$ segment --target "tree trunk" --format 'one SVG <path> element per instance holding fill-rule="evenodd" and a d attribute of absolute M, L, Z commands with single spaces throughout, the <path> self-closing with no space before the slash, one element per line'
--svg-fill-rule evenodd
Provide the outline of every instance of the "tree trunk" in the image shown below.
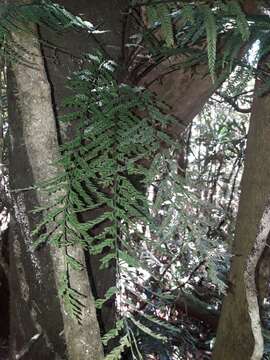
<path fill-rule="evenodd" d="M 13 209 L 11 225 L 12 237 L 10 243 L 10 292 L 11 302 L 10 359 L 61 359 L 78 360 L 88 359 L 99 360 L 103 359 L 103 354 L 98 323 L 96 317 L 95 306 L 90 287 L 86 270 L 70 272 L 71 286 L 85 296 L 82 311 L 82 317 L 81 324 L 67 313 L 62 300 L 59 296 L 62 275 L 65 270 L 65 257 L 66 249 L 50 246 L 46 246 L 37 251 L 33 250 L 33 239 L 31 232 L 40 220 L 38 216 L 30 212 L 37 206 L 50 205 L 52 195 L 46 197 L 33 189 L 37 183 L 57 175 L 59 169 L 53 164 L 59 156 L 57 137 L 50 87 L 48 82 L 40 49 L 36 38 L 29 32 L 18 32 L 12 36 L 16 42 L 24 49 L 24 63 L 14 63 L 10 66 L 8 76 L 8 96 L 10 131 L 10 181 L 13 204 Z M 81 248 L 68 248 L 69 254 L 84 264 L 84 255 Z"/>
<path fill-rule="evenodd" d="M 67 86 L 67 80 L 73 73 L 83 67 L 82 56 L 88 53 L 93 53 L 97 50 L 105 52 L 107 56 L 114 59 L 118 64 L 122 56 L 123 20 L 126 12 L 127 4 L 126 0 L 116 0 L 112 1 L 104 0 L 97 1 L 81 0 L 58 0 L 57 3 L 63 6 L 73 14 L 81 16 L 85 20 L 90 21 L 95 26 L 99 25 L 100 30 L 109 30 L 103 34 L 92 35 L 82 31 L 68 31 L 61 35 L 44 28 L 40 29 L 41 37 L 55 47 L 51 48 L 45 45 L 43 49 L 47 73 L 52 89 L 54 108 L 55 112 L 58 117 L 64 114 L 63 102 L 65 98 L 71 94 Z M 96 298 L 104 298 L 105 294 L 110 287 L 114 286 L 116 280 L 115 269 L 112 265 L 107 269 L 100 270 L 100 256 L 90 256 L 87 254 L 87 265 L 93 293 Z M 111 302 L 105 304 L 98 313 L 98 317 L 102 333 L 105 333 L 114 327 L 115 321 L 115 305 Z M 68 128 L 64 128 L 58 122 L 60 143 L 67 141 L 73 136 L 73 128 L 72 123 Z M 95 211 L 85 212 L 81 220 L 86 221 L 95 216 Z"/>
<path fill-rule="evenodd" d="M 245 161 L 245 166 L 241 186 L 241 192 L 239 210 L 237 219 L 235 239 L 230 277 L 230 286 L 222 308 L 221 316 L 218 328 L 217 337 L 213 355 L 213 359 L 219 360 L 260 359 L 260 357 L 252 357 L 255 344 L 251 320 L 248 308 L 246 281 L 245 276 L 248 259 L 253 249 L 258 231 L 258 227 L 270 192 L 270 144 L 269 140 L 270 134 L 270 117 L 269 113 L 270 103 L 270 94 L 259 97 L 257 93 L 255 97 L 252 109 Z M 256 81 L 256 93 L 260 89 L 261 85 L 260 79 Z M 257 312 L 253 314 L 253 319 L 259 315 Z"/>
<path fill-rule="evenodd" d="M 159 65 L 143 78 L 141 83 L 155 93 L 156 93 L 159 99 L 169 105 L 171 115 L 175 116 L 178 122 L 174 129 L 171 129 L 171 133 L 175 136 L 179 136 L 191 122 L 195 116 L 199 114 L 204 106 L 216 89 L 216 85 L 214 85 L 208 71 L 208 65 L 204 64 L 198 65 L 191 68 L 180 68 L 172 71 L 172 65 L 183 62 L 183 57 L 179 56 L 175 56 L 170 59 L 165 61 Z"/>

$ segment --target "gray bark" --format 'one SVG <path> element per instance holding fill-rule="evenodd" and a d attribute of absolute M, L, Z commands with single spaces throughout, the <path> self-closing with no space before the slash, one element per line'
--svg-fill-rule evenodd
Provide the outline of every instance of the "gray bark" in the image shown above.
<path fill-rule="evenodd" d="M 49 205 L 53 199 L 42 195 L 30 188 L 37 183 L 57 175 L 59 169 L 53 164 L 59 155 L 58 148 L 57 135 L 50 88 L 47 78 L 41 53 L 36 38 L 31 34 L 24 32 L 18 32 L 12 36 L 22 47 L 25 51 L 24 57 L 31 66 L 21 63 L 13 63 L 9 71 L 9 97 L 11 186 L 13 198 L 12 240 L 10 246 L 10 252 L 11 274 L 10 278 L 11 300 L 11 349 L 10 358 L 15 359 L 27 345 L 34 335 L 39 334 L 40 337 L 24 356 L 25 359 L 63 359 L 78 360 L 88 359 L 99 360 L 103 358 L 103 354 L 95 308 L 86 270 L 72 272 L 70 276 L 71 286 L 76 289 L 85 296 L 82 312 L 82 324 L 67 314 L 62 300 L 58 295 L 61 284 L 61 277 L 65 269 L 65 249 L 49 246 L 36 253 L 32 248 L 33 240 L 31 232 L 39 220 L 29 213 L 37 205 Z M 84 254 L 81 248 L 69 247 L 69 254 L 84 264 Z M 21 191 L 20 189 L 29 187 L 29 190 Z"/>

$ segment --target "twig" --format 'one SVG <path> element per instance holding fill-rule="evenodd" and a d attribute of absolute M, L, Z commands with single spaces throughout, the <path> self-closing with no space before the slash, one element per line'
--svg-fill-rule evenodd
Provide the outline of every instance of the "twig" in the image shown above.
<path fill-rule="evenodd" d="M 32 347 L 40 338 L 42 334 L 40 333 L 38 333 L 31 337 L 31 338 L 28 343 L 24 346 L 20 352 L 15 355 L 15 359 L 18 360 L 19 360 L 23 359 L 24 356 L 29 353 Z"/>

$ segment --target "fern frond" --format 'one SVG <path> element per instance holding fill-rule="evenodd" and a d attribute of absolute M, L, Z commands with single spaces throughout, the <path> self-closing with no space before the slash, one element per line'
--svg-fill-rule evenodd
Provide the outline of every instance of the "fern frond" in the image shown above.
<path fill-rule="evenodd" d="M 26 62 L 25 56 L 26 50 L 22 48 L 21 44 L 16 43 L 11 35 L 11 34 L 21 30 L 33 34 L 32 29 L 33 23 L 50 29 L 56 32 L 63 32 L 71 28 L 84 30 L 90 33 L 96 32 L 95 26 L 88 21 L 85 21 L 81 18 L 70 13 L 63 7 L 48 0 L 41 0 L 39 1 L 35 1 L 31 4 L 0 4 L 0 34 L 1 54 L 10 61 L 22 62 Z M 37 46 L 40 41 L 36 38 Z"/>
<path fill-rule="evenodd" d="M 130 319 L 137 328 L 146 334 L 156 339 L 166 342 L 167 340 L 168 339 L 164 336 L 160 335 L 160 334 L 155 332 L 151 329 L 138 320 L 137 320 L 132 316 L 130 316 Z"/>
<path fill-rule="evenodd" d="M 147 19 L 150 27 L 155 27 L 156 24 L 159 19 L 156 6 L 150 5 L 146 7 L 147 11 Z"/>
<path fill-rule="evenodd" d="M 116 287 L 112 287 L 108 289 L 105 295 L 104 299 L 100 299 L 96 300 L 96 307 L 99 309 L 101 309 L 104 303 L 106 302 L 118 293 L 118 288 Z"/>
<path fill-rule="evenodd" d="M 65 306 L 65 308 L 69 315 L 75 319 L 79 321 L 81 320 L 82 312 L 81 313 L 82 304 L 80 301 L 81 294 L 80 296 L 77 291 L 73 289 L 69 286 L 68 278 L 66 273 L 62 273 L 62 280 L 59 289 L 59 295 L 63 301 Z"/>
<path fill-rule="evenodd" d="M 230 11 L 236 18 L 236 28 L 240 33 L 244 41 L 248 40 L 250 36 L 250 31 L 248 22 L 246 16 L 242 10 L 240 5 L 239 2 L 235 1 L 230 1 L 228 5 L 228 11 Z"/>
<path fill-rule="evenodd" d="M 103 345 L 107 346 L 108 342 L 116 337 L 120 335 L 120 333 L 124 328 L 124 321 L 125 320 L 121 319 L 117 321 L 114 328 L 109 331 L 102 337 L 102 341 Z"/>
<path fill-rule="evenodd" d="M 174 44 L 174 40 L 173 19 L 172 19 L 170 6 L 166 3 L 162 4 L 163 3 L 154 4 L 154 3 L 147 6 L 146 7 L 147 14 L 148 26 L 149 27 L 154 29 L 160 27 L 161 31 L 162 39 L 165 43 L 167 47 L 172 47 Z"/>
<path fill-rule="evenodd" d="M 192 23 L 190 24 L 195 24 L 195 19 L 193 6 L 189 4 L 185 5 L 184 5 L 181 11 L 181 16 L 184 20 L 185 23 L 188 22 Z"/>
<path fill-rule="evenodd" d="M 73 139 L 61 147 L 61 157 L 58 161 L 66 172 L 56 179 L 52 179 L 45 184 L 43 190 L 59 193 L 59 198 L 55 197 L 55 204 L 49 209 L 44 209 L 44 218 L 33 234 L 37 236 L 37 245 L 48 241 L 59 247 L 79 245 L 93 254 L 102 254 L 100 261 L 100 269 L 108 268 L 115 263 L 120 275 L 120 265 L 128 269 L 140 268 L 148 270 L 147 265 L 137 257 L 129 243 L 131 231 L 135 231 L 139 224 L 153 228 L 155 225 L 151 217 L 150 204 L 146 194 L 138 190 L 132 181 L 132 176 L 139 176 L 142 184 L 153 181 L 158 171 L 158 165 L 147 168 L 140 161 L 147 158 L 154 159 L 161 142 L 169 148 L 175 143 L 165 134 L 163 129 L 174 124 L 175 119 L 162 113 L 162 108 L 148 91 L 125 84 L 118 85 L 114 77 L 114 68 L 98 53 L 90 57 L 89 67 L 76 73 L 69 83 L 71 88 L 76 95 L 66 100 L 66 106 L 72 108 L 70 119 L 77 123 L 77 133 Z M 70 289 L 67 279 L 69 268 L 80 270 L 82 266 L 77 260 L 67 256 L 67 276 L 64 280 L 61 294 L 68 310 L 74 316 L 80 317 L 80 299 L 74 289 Z M 118 287 L 112 287 L 106 293 L 103 299 L 96 299 L 96 305 L 99 309 L 109 300 L 119 293 Z M 97 209 L 95 216 L 84 222 L 80 222 L 77 215 L 90 209 Z M 115 359 L 129 343 L 124 341 L 110 356 Z M 53 223 L 55 231 L 49 233 L 43 232 L 47 225 Z M 152 331 L 138 322 L 138 326 L 150 335 Z M 61 193 L 61 188 L 65 189 L 65 197 Z M 77 107 L 81 117 L 77 117 Z M 68 117 L 64 117 L 65 123 Z"/>
<path fill-rule="evenodd" d="M 209 6 L 205 5 L 204 5 L 202 9 L 203 9 L 205 28 L 206 28 L 207 40 L 208 62 L 209 66 L 209 70 L 213 80 L 215 79 L 215 74 L 216 54 L 217 34 L 217 30 L 215 17 Z"/>
<path fill-rule="evenodd" d="M 38 24 L 47 27 L 56 31 L 63 31 L 70 28 L 82 28 L 91 32 L 95 31 L 94 25 L 87 21 L 81 20 L 83 19 L 70 13 L 63 7 L 48 0 L 41 0 L 31 3 L 33 4 L 23 4 L 19 5 L 15 4 L 2 5 L 1 12 L 1 24 L 4 26 L 9 23 L 8 29 L 15 30 L 23 25 L 22 30 L 26 25 L 26 30 L 30 24 Z"/>
<path fill-rule="evenodd" d="M 175 326 L 170 324 L 169 323 L 159 319 L 155 316 L 147 314 L 143 314 L 141 315 L 152 323 L 159 326 L 159 327 L 164 328 L 172 333 L 181 333 L 181 330 Z"/>
<path fill-rule="evenodd" d="M 126 335 L 120 339 L 120 345 L 116 347 L 106 356 L 104 360 L 119 360 L 121 359 L 121 355 L 125 350 L 126 348 L 131 347 L 131 343 L 129 339 L 128 335 Z"/>
<path fill-rule="evenodd" d="M 165 40 L 165 42 L 168 47 L 172 47 L 174 44 L 174 33 L 173 29 L 172 20 L 170 16 L 170 10 L 167 4 L 160 4 L 158 5 L 157 6 L 157 12 L 161 24 L 161 28 L 162 34 Z"/>

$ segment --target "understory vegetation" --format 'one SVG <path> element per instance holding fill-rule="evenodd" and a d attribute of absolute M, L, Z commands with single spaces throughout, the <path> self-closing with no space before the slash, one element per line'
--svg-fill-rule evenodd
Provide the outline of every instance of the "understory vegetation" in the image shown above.
<path fill-rule="evenodd" d="M 97 40 L 110 30 L 96 21 L 73 15 L 61 6 L 48 1 L 4 5 L 0 14 L 1 67 L 0 88 L 0 154 L 1 158 L 0 227 L 0 287 L 3 297 L 0 301 L 0 317 L 8 313 L 8 306 L 13 300 L 9 295 L 8 279 L 12 277 L 12 256 L 7 254 L 12 246 L 8 235 L 14 221 L 15 196 L 35 192 L 48 200 L 46 204 L 31 202 L 34 206 L 25 212 L 36 219 L 30 226 L 32 243 L 26 254 L 32 251 L 39 254 L 46 246 L 64 250 L 64 271 L 58 275 L 57 292 L 67 314 L 79 324 L 84 323 L 84 301 L 89 294 L 82 293 L 71 281 L 71 273 L 86 270 L 93 294 L 98 293 L 91 271 L 91 259 L 98 258 L 97 278 L 101 273 L 113 273 L 113 279 L 101 297 L 96 296 L 95 302 L 105 360 L 138 359 L 161 360 L 211 359 L 224 298 L 235 286 L 229 275 L 232 260 L 239 255 L 235 250 L 235 232 L 246 152 L 250 115 L 254 109 L 254 98 L 269 96 L 269 67 L 268 60 L 270 23 L 267 4 L 259 1 L 254 13 L 241 1 L 147 1 L 131 0 L 124 14 L 133 25 L 132 31 L 124 35 L 121 61 L 112 58 Z M 98 43 L 93 51 L 81 54 L 76 60 L 76 69 L 64 79 L 67 91 L 59 106 L 53 98 L 51 105 L 55 113 L 58 160 L 53 164 L 45 164 L 57 168 L 57 175 L 18 189 L 10 185 L 10 161 L 14 147 L 14 139 L 10 129 L 14 126 L 11 90 L 16 94 L 17 89 L 10 79 L 16 63 L 34 69 L 36 64 L 29 62 L 29 51 L 17 43 L 15 33 L 20 32 L 34 38 L 33 48 L 41 48 L 42 57 L 47 49 L 57 52 L 57 48 L 41 34 L 44 29 L 66 36 L 70 32 L 84 32 Z M 184 118 L 177 108 L 178 96 L 171 83 L 169 94 L 164 93 L 167 74 L 186 76 L 190 70 L 189 82 L 201 71 L 201 78 L 208 81 L 207 97 L 198 112 Z M 264 337 L 264 359 L 270 359 L 269 277 L 264 295 L 260 300 L 261 330 Z M 7 317 L 5 328 L 0 334 L 0 359 L 5 358 L 12 336 Z M 101 320 L 104 306 L 115 309 L 113 325 L 108 330 Z M 15 359 L 31 359 L 31 348 L 38 345 L 32 337 Z M 82 248 L 86 261 L 82 262 L 71 249 Z M 49 60 L 45 58 L 44 70 L 52 84 L 47 65 Z M 28 156 L 23 167 L 40 155 Z M 259 90 L 255 85 L 259 80 L 262 85 Z M 26 267 L 22 272 L 27 277 Z M 24 222 L 24 214 L 19 217 Z"/>

